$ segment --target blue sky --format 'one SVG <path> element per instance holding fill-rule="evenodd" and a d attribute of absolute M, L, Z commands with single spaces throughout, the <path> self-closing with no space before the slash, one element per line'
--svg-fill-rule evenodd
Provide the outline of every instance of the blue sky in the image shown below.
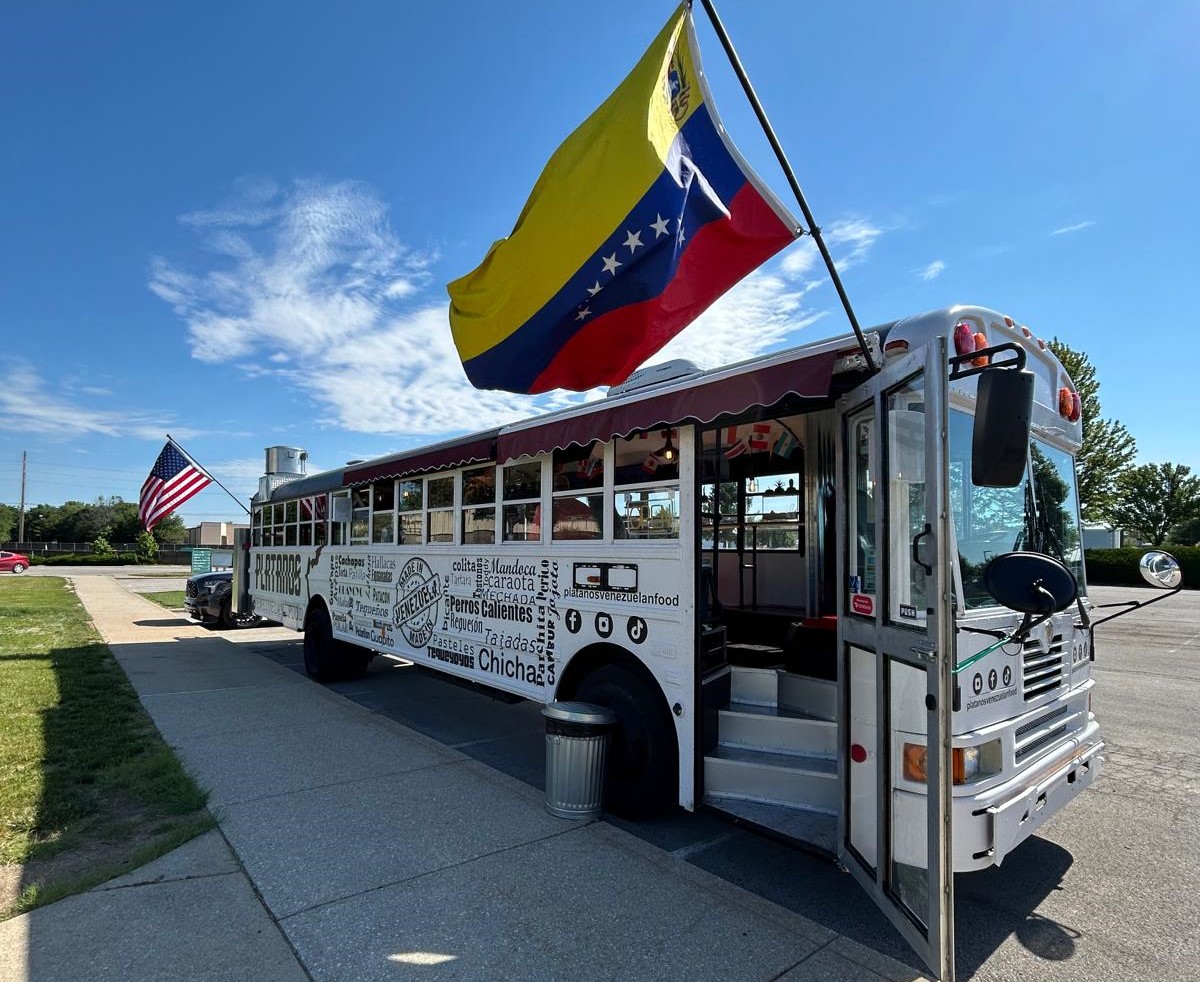
<path fill-rule="evenodd" d="M 168 432 L 242 498 L 252 493 L 268 444 L 305 446 L 318 469 L 530 414 L 579 396 L 555 394 L 536 399 L 470 389 L 449 340 L 445 284 L 478 264 L 490 243 L 508 232 L 547 157 L 629 70 L 674 8 L 670 2 L 563 2 L 70 4 L 47 0 L 10 9 L 0 43 L 0 501 L 18 502 L 21 451 L 29 451 L 29 503 L 119 495 L 132 501 Z M 1087 352 L 1099 371 L 1103 415 L 1124 421 L 1139 442 L 1139 462 L 1173 460 L 1200 470 L 1200 420 L 1192 377 L 1196 330 L 1187 312 L 1196 271 L 1199 76 L 1194 45 L 1200 14 L 1195 2 L 839 4 L 726 1 L 718 6 L 828 239 L 861 322 L 866 326 L 959 301 L 984 303 Z M 846 331 L 834 292 L 801 243 L 743 283 L 672 343 L 671 352 L 708 366 Z M 717 105 L 738 146 L 785 201 L 787 188 L 699 8 L 699 36 Z M 213 488 L 184 506 L 185 522 L 238 518 L 237 505 Z"/>

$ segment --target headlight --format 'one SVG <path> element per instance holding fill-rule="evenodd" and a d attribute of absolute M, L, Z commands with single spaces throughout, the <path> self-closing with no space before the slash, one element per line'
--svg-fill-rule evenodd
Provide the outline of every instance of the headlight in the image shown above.
<path fill-rule="evenodd" d="M 952 748 L 952 779 L 954 784 L 960 785 L 1000 772 L 1000 740 L 994 740 L 982 745 Z M 927 747 L 923 744 L 904 743 L 903 748 L 903 774 L 905 779 L 919 783 L 927 782 Z"/>
<path fill-rule="evenodd" d="M 218 580 L 206 584 L 206 587 L 210 594 L 214 594 L 223 589 L 226 585 L 224 581 Z"/>

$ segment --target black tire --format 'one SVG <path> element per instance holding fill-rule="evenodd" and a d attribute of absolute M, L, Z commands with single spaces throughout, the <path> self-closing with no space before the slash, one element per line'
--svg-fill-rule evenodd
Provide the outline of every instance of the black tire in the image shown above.
<path fill-rule="evenodd" d="M 337 652 L 330 619 L 325 609 L 319 606 L 310 611 L 305 623 L 303 647 L 303 657 L 306 674 L 316 682 L 331 682 L 337 679 Z"/>
<path fill-rule="evenodd" d="M 678 745 L 674 725 L 664 697 L 655 685 L 633 670 L 620 665 L 606 665 L 585 677 L 572 698 L 606 707 L 616 714 L 617 724 L 609 746 L 604 803 L 609 811 L 624 818 L 639 819 L 663 815 L 678 804 Z"/>
<path fill-rule="evenodd" d="M 232 611 L 231 604 L 231 598 L 227 597 L 222 603 L 219 611 L 218 620 L 219 627 L 224 630 L 230 630 L 237 627 L 237 621 Z"/>

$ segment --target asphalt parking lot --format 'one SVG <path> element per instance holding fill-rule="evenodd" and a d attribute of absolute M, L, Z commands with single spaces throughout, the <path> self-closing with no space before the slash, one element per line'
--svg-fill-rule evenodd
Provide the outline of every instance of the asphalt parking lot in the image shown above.
<path fill-rule="evenodd" d="M 1195 977 L 1200 971 L 1200 838 L 1187 806 L 1200 803 L 1200 730 L 1194 719 L 1200 687 L 1200 593 L 1192 590 L 1097 628 L 1094 708 L 1105 732 L 1107 765 L 1099 781 L 996 868 L 955 879 L 958 977 L 995 980 L 1168 979 Z M 680 813 L 642 825 L 609 820 L 672 854 L 879 951 L 919 968 L 916 958 L 849 876 L 826 860 L 735 827 L 715 815 Z M 508 704 L 418 668 L 387 659 L 376 659 L 365 679 L 331 687 L 366 708 L 393 719 L 534 786 L 542 785 L 544 744 L 540 707 L 529 703 Z M 230 640 L 302 673 L 299 635 L 276 626 L 227 634 Z M 1096 604 L 1154 596 L 1151 590 L 1094 588 Z"/>

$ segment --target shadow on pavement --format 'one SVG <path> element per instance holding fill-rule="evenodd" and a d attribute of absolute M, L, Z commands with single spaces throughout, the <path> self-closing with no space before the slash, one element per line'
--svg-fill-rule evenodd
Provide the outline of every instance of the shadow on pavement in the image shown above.
<path fill-rule="evenodd" d="M 185 617 L 178 617 L 174 618 L 144 619 L 133 621 L 136 626 L 152 627 L 169 627 L 194 626 L 194 622 Z"/>

